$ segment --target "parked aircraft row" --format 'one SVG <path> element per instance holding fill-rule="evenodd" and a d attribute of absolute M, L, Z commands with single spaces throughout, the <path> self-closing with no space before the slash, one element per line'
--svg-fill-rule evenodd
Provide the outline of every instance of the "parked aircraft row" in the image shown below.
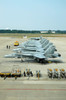
<path fill-rule="evenodd" d="M 35 38 L 30 38 L 28 41 L 24 42 L 21 44 L 15 49 L 13 49 L 13 53 L 14 51 L 15 53 L 7 55 L 4 56 L 7 58 L 22 58 L 20 59 L 25 58 L 32 59 L 37 61 L 38 62 L 42 62 L 43 63 L 49 59 L 47 58 L 56 58 L 61 56 L 57 51 L 57 50 L 53 43 L 52 43 L 48 40 L 42 37 L 33 37 Z"/>

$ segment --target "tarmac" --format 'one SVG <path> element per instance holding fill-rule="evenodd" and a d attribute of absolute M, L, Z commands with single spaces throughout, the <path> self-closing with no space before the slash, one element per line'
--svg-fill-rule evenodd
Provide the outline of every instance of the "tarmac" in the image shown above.
<path fill-rule="evenodd" d="M 23 61 L 25 62 L 21 62 L 21 60 L 19 59 L 4 58 L 4 55 L 8 54 L 13 53 L 12 50 L 13 49 L 18 47 L 14 47 L 13 45 L 15 41 L 19 41 L 20 44 L 25 41 L 27 40 L 27 39 L 8 37 L 0 37 L 0 72 L 6 72 L 4 71 L 8 72 L 16 68 L 19 68 L 23 74 L 23 71 L 27 69 L 31 69 L 32 72 L 33 70 L 34 76 L 34 77 L 28 79 L 28 77 L 24 78 L 25 77 L 17 78 L 17 80 L 14 79 L 16 78 L 8 78 L 5 80 L 2 78 L 0 78 L 0 98 L 3 100 L 66 100 L 66 79 L 59 79 L 61 80 L 55 79 L 49 79 L 47 75 L 47 69 L 50 68 L 52 69 L 57 68 L 59 69 L 64 68 L 66 71 L 66 38 L 64 37 L 47 37 L 47 39 L 51 41 L 56 47 L 58 51 L 61 55 L 61 58 L 53 59 L 52 58 L 53 62 L 54 63 L 43 64 L 32 61 L 26 60 Z M 43 76 L 43 77 L 38 80 L 39 79 L 35 77 L 35 76 L 36 72 L 36 70 L 40 70 Z M 10 45 L 10 49 L 8 49 L 7 50 L 6 45 Z"/>
<path fill-rule="evenodd" d="M 53 81 L 54 82 L 50 81 L 16 81 L 18 80 L 14 81 L 10 81 L 12 80 L 8 81 L 2 80 L 4 81 L 0 81 L 0 96 L 1 100 L 66 100 L 66 81 L 61 82 Z"/>

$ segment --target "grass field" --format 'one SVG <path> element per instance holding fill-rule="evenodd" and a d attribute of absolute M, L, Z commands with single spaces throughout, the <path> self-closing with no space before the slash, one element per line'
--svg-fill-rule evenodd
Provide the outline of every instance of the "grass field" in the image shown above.
<path fill-rule="evenodd" d="M 31 33 L 27 34 L 29 33 L 23 33 L 25 34 L 21 33 L 23 34 L 17 33 L 0 33 L 0 37 L 14 37 L 23 38 L 23 36 L 27 36 L 28 38 L 33 37 L 41 37 L 39 36 L 48 37 L 66 37 L 66 34 L 40 34 L 36 33 L 30 34 Z"/>

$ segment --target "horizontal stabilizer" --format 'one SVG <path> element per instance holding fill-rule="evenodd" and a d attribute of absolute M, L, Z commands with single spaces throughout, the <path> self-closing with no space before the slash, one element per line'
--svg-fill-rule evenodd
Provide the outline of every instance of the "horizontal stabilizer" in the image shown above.
<path fill-rule="evenodd" d="M 15 54 L 8 54 L 10 55 L 6 55 L 3 57 L 8 58 L 15 58 L 16 57 Z"/>

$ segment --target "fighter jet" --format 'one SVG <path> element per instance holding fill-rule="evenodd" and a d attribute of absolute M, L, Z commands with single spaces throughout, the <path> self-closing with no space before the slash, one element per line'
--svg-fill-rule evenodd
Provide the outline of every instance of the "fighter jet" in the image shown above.
<path fill-rule="evenodd" d="M 13 49 L 13 50 L 15 53 L 7 55 L 4 56 L 7 58 L 21 58 L 22 61 L 22 58 L 26 58 L 36 60 L 38 62 L 45 62 L 45 61 L 49 59 L 47 58 L 56 58 L 61 56 L 58 52 L 57 54 L 57 50 L 56 47 L 52 44 L 54 43 L 52 43 L 48 40 L 42 37 L 33 37 L 35 38 L 31 38 L 27 41 L 22 43 L 22 44 L 17 47 L 17 49 Z"/>

